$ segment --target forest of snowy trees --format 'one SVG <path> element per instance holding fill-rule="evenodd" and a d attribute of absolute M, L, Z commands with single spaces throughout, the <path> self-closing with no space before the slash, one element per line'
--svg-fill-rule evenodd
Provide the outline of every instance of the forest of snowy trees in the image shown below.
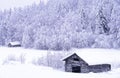
<path fill-rule="evenodd" d="M 42 1 L 38 4 L 34 4 L 30 6 L 27 6 L 23 8 L 17 8 L 8 10 L 0 11 L 0 44 L 1 46 L 5 46 L 8 42 L 13 41 L 19 41 L 21 42 L 23 47 L 28 48 L 43 49 L 48 50 L 68 50 L 72 48 L 120 48 L 120 1 L 118 0 L 49 0 L 45 5 Z"/>

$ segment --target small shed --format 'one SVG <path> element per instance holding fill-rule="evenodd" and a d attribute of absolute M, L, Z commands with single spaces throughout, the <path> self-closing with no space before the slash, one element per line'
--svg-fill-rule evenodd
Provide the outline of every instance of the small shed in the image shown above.
<path fill-rule="evenodd" d="M 86 62 L 75 53 L 71 55 L 64 59 L 62 60 L 65 61 L 65 71 L 68 72 L 82 73 L 86 73 L 89 72 L 88 68 L 89 70 L 89 66 L 87 62 Z"/>
<path fill-rule="evenodd" d="M 21 43 L 18 41 L 13 41 L 15 42 L 10 42 L 8 43 L 8 47 L 21 47 Z"/>
<path fill-rule="evenodd" d="M 88 63 L 75 53 L 72 54 L 63 59 L 64 62 L 65 60 L 65 71 L 68 72 L 82 73 L 86 73 L 93 72 L 95 73 L 102 72 L 110 71 L 111 69 L 111 65 L 109 64 L 103 64 L 93 65 L 89 65 Z"/>

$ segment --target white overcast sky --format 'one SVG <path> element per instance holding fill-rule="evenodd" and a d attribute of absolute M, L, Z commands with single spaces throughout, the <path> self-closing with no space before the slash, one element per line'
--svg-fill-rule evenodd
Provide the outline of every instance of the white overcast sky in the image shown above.
<path fill-rule="evenodd" d="M 8 9 L 16 7 L 22 7 L 33 4 L 34 3 L 39 3 L 41 1 L 39 0 L 0 0 L 0 10 Z M 46 0 L 41 0 L 44 1 L 46 2 Z"/>

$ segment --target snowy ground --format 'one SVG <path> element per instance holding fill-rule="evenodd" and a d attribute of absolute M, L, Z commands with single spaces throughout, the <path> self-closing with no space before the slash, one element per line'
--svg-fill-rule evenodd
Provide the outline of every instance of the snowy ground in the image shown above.
<path fill-rule="evenodd" d="M 0 78 L 41 78 L 39 77 L 48 78 L 120 78 L 120 60 L 119 58 L 120 54 L 119 50 L 113 50 L 95 49 L 91 49 L 71 50 L 71 52 L 76 52 L 84 59 L 90 64 L 108 63 L 110 63 L 112 66 L 112 71 L 108 72 L 100 73 L 95 73 L 83 74 L 69 73 L 53 69 L 49 67 L 40 66 L 32 64 L 33 59 L 38 58 L 44 56 L 46 56 L 47 52 L 48 51 L 31 50 L 20 48 L 12 48 L 0 47 Z"/>

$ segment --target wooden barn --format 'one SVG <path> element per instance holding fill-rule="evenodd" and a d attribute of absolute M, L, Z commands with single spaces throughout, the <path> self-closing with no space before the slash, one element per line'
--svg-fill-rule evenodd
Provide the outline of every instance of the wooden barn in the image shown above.
<path fill-rule="evenodd" d="M 8 43 L 8 47 L 21 47 L 21 43 L 17 41 L 13 42 L 10 42 Z"/>
<path fill-rule="evenodd" d="M 111 69 L 111 65 L 109 64 L 104 64 L 94 65 L 90 65 L 75 53 L 71 55 L 70 55 L 64 59 L 62 60 L 65 61 L 65 71 L 68 72 L 82 73 L 86 73 L 93 72 L 95 73 L 102 72 L 110 71 Z"/>

